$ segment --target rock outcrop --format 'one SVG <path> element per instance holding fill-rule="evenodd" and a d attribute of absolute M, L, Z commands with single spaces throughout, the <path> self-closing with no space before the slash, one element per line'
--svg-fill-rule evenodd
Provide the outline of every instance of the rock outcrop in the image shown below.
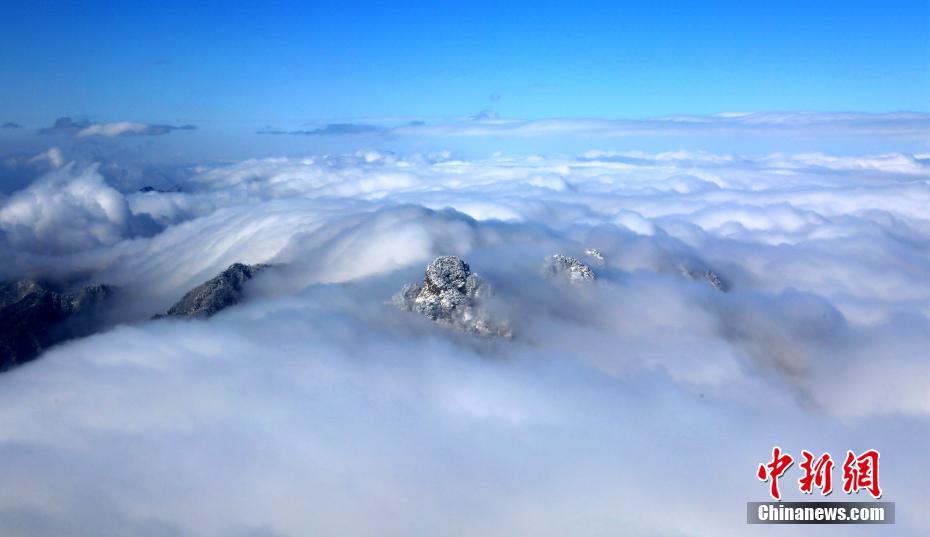
<path fill-rule="evenodd" d="M 593 260 L 593 264 L 600 266 L 605 266 L 606 262 L 604 255 L 598 250 L 593 248 L 589 248 L 585 250 L 585 254 Z"/>
<path fill-rule="evenodd" d="M 0 372 L 36 358 L 43 350 L 65 340 L 90 334 L 96 326 L 94 319 L 98 306 L 114 293 L 115 288 L 107 285 L 91 285 L 71 293 L 57 292 L 33 280 L 22 280 L 0 284 Z"/>
<path fill-rule="evenodd" d="M 708 269 L 701 272 L 701 278 L 708 282 L 711 286 L 720 291 L 724 291 L 724 292 L 728 290 L 728 285 L 714 272 Z"/>
<path fill-rule="evenodd" d="M 240 302 L 243 296 L 244 284 L 262 270 L 270 266 L 265 264 L 247 265 L 240 263 L 234 263 L 217 276 L 194 288 L 188 292 L 164 314 L 156 315 L 155 319 L 169 317 L 206 318 Z"/>
<path fill-rule="evenodd" d="M 493 294 L 493 289 L 476 274 L 471 272 L 469 265 L 456 256 L 443 256 L 437 258 L 427 266 L 423 282 L 406 285 L 393 299 L 394 305 L 400 309 L 418 313 L 435 322 L 466 332 L 486 336 L 498 336 L 509 338 L 512 334 L 506 322 L 494 319 L 485 307 L 487 301 Z"/>
<path fill-rule="evenodd" d="M 727 282 L 721 278 L 718 274 L 711 270 L 706 268 L 692 268 L 682 265 L 679 268 L 680 272 L 685 276 L 693 280 L 701 280 L 705 281 L 715 289 L 722 292 L 726 292 L 729 290 L 729 286 Z"/>
<path fill-rule="evenodd" d="M 570 282 L 574 284 L 582 283 L 594 280 L 596 276 L 593 270 L 587 265 L 574 257 L 559 254 L 555 254 L 546 258 L 542 270 L 544 275 L 548 277 L 559 278 L 565 278 Z"/>

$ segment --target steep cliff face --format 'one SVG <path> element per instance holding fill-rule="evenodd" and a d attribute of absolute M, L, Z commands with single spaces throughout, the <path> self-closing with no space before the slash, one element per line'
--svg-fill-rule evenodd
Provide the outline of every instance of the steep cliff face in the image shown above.
<path fill-rule="evenodd" d="M 423 282 L 406 285 L 393 299 L 395 306 L 403 310 L 416 312 L 437 323 L 470 333 L 487 336 L 511 337 L 511 332 L 506 321 L 494 319 L 484 307 L 483 302 L 493 294 L 493 289 L 476 274 L 471 272 L 469 265 L 456 256 L 443 256 L 436 259 L 427 266 Z"/>
<path fill-rule="evenodd" d="M 159 315 L 155 318 L 172 317 L 197 317 L 202 318 L 209 317 L 224 309 L 240 302 L 243 296 L 244 284 L 262 270 L 270 266 L 265 264 L 247 265 L 240 263 L 234 263 L 217 276 L 194 288 L 188 292 L 164 314 Z"/>
<path fill-rule="evenodd" d="M 101 305 L 115 292 L 115 288 L 107 285 L 88 286 L 71 293 L 56 292 L 33 280 L 22 280 L 0 284 L 0 372 L 36 358 L 43 350 L 64 340 L 90 334 L 97 328 L 93 318 Z"/>

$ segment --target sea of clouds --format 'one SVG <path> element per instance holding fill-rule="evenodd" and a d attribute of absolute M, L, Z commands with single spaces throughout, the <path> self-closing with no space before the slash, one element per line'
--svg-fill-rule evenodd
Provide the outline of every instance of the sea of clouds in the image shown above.
<path fill-rule="evenodd" d="M 468 157 L 452 152 L 369 152 L 257 159 L 199 166 L 171 192 L 139 192 L 109 180 L 103 163 L 70 162 L 54 151 L 46 155 L 42 177 L 0 199 L 0 279 L 29 276 L 118 285 L 123 293 L 107 331 L 55 347 L 31 363 L 0 376 L 0 534 L 11 536 L 566 536 L 746 536 L 745 502 L 766 500 L 767 488 L 754 474 L 776 444 L 791 453 L 880 449 L 883 500 L 898 502 L 896 526 L 818 526 L 821 535 L 930 535 L 929 483 L 923 470 L 930 433 L 930 154 L 909 152 L 851 155 L 810 152 L 745 155 L 678 150 L 663 152 L 591 150 L 575 154 Z M 420 277 L 431 258 L 458 254 L 492 284 L 515 333 L 511 341 L 467 337 L 390 306 L 391 294 Z M 277 264 L 249 284 L 247 302 L 204 321 L 147 320 L 233 262 Z M 582 255 L 595 247 L 607 258 L 594 283 L 580 286 L 545 279 L 538 270 L 548 254 Z M 759 535 L 806 535 L 805 527 L 752 526 Z M 786 499 L 799 500 L 796 465 L 781 482 Z M 695 275 L 709 269 L 729 287 L 723 293 Z"/>

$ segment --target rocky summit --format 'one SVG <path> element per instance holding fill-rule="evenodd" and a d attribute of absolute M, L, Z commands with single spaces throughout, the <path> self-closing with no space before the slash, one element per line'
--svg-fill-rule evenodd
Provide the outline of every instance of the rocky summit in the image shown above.
<path fill-rule="evenodd" d="M 240 302 L 242 298 L 245 282 L 251 279 L 261 270 L 270 266 L 265 264 L 247 265 L 240 263 L 234 263 L 217 276 L 194 288 L 188 292 L 164 314 L 156 315 L 155 318 L 174 317 L 203 318 L 212 316 L 224 309 Z"/>
<path fill-rule="evenodd" d="M 512 335 L 507 323 L 493 318 L 486 309 L 486 302 L 493 294 L 493 289 L 476 274 L 471 272 L 469 265 L 456 256 L 443 256 L 437 258 L 428 265 L 422 282 L 407 285 L 393 297 L 393 304 L 402 310 L 416 312 L 435 322 L 466 332 L 486 336 L 499 336 L 508 338 Z"/>
<path fill-rule="evenodd" d="M 114 293 L 115 288 L 107 285 L 91 285 L 70 293 L 57 292 L 34 280 L 22 280 L 0 284 L 0 372 L 36 358 L 46 348 L 71 338 L 91 334 L 97 326 L 94 315 L 99 313 L 98 306 Z"/>
<path fill-rule="evenodd" d="M 587 265 L 574 257 L 559 254 L 555 254 L 546 258 L 543 265 L 542 271 L 545 276 L 557 278 L 565 278 L 570 282 L 574 284 L 595 280 L 596 276 L 593 270 Z"/>

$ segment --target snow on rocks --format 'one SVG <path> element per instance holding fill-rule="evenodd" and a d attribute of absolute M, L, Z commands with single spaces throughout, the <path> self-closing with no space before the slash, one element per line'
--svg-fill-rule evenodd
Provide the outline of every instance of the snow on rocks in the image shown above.
<path fill-rule="evenodd" d="M 545 276 L 554 278 L 561 277 L 567 278 L 569 282 L 576 284 L 594 280 L 596 276 L 593 270 L 587 265 L 574 257 L 559 254 L 555 254 L 546 258 L 542 269 Z"/>
<path fill-rule="evenodd" d="M 486 336 L 498 336 L 510 338 L 512 334 L 507 322 L 494 319 L 484 306 L 486 301 L 493 295 L 493 289 L 476 274 L 471 272 L 469 265 L 456 256 L 443 256 L 437 258 L 427 266 L 423 283 L 408 284 L 393 297 L 392 303 L 400 309 L 418 313 L 437 323 L 470 333 Z"/>

